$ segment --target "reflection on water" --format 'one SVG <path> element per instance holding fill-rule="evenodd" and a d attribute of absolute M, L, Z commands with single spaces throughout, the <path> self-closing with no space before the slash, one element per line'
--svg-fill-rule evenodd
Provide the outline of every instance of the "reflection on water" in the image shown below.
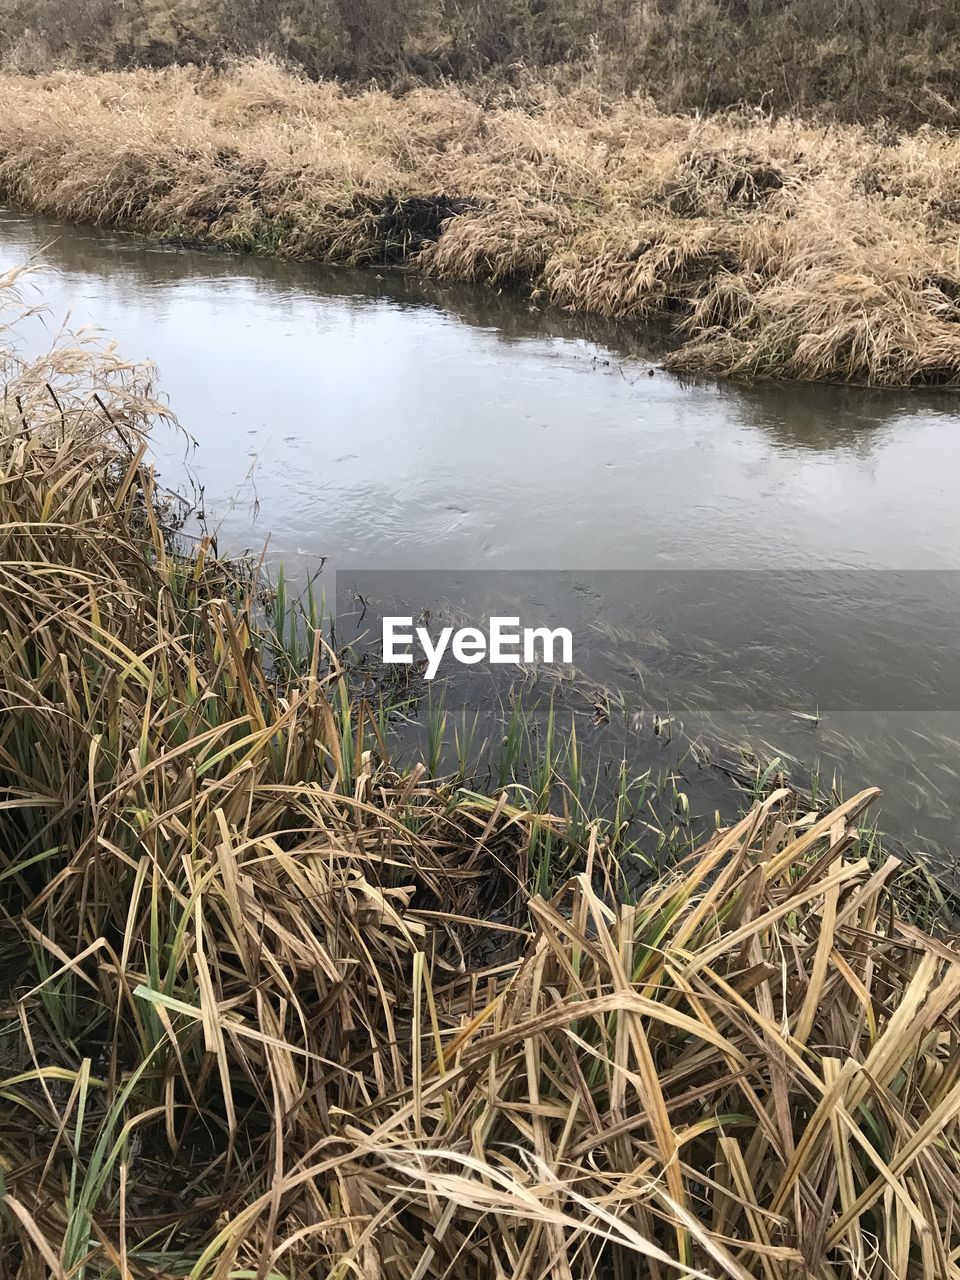
<path fill-rule="evenodd" d="M 916 392 L 909 391 L 884 391 L 866 388 L 838 388 L 819 385 L 794 384 L 787 388 L 780 384 L 764 383 L 752 386 L 739 386 L 727 388 L 737 401 L 736 413 L 745 422 L 768 434 L 777 445 L 792 451 L 836 452 L 850 451 L 865 459 L 883 438 L 879 433 L 902 420 L 916 415 L 918 407 Z M 959 403 L 953 393 L 940 398 L 934 393 L 923 398 L 921 410 L 924 416 L 943 414 L 955 421 Z"/>
<path fill-rule="evenodd" d="M 960 569 L 959 518 L 954 491 L 960 456 L 960 401 L 953 395 L 771 385 L 748 388 L 671 378 L 630 329 L 538 308 L 522 297 L 417 280 L 401 273 L 358 272 L 159 248 L 116 233 L 82 230 L 10 214 L 0 216 L 0 268 L 38 257 L 43 269 L 35 281 L 56 320 L 69 312 L 72 326 L 96 324 L 118 339 L 125 355 L 155 359 L 164 390 L 200 449 L 189 459 L 225 548 L 268 547 L 293 575 L 310 573 L 325 555 L 331 567 L 503 569 L 776 569 L 785 602 L 795 594 L 798 569 Z M 950 816 L 960 799 L 956 764 L 957 714 L 927 710 L 909 722 L 877 708 L 848 732 L 824 723 L 819 740 L 768 725 L 774 747 L 784 738 L 806 753 L 830 742 L 829 760 L 846 766 L 848 788 L 873 780 L 886 788 L 886 816 L 891 825 L 951 843 Z M 954 655 L 913 622 L 909 599 L 878 605 L 865 632 L 837 597 L 837 650 L 879 652 L 891 669 L 951 663 Z M 804 696 L 802 630 L 757 636 L 757 679 Z M 696 664 L 663 660 L 674 700 L 694 702 Z M 163 437 L 155 442 L 166 481 L 184 478 L 183 445 Z M 863 759 L 831 731 L 867 744 Z M 50 341 L 36 325 L 29 341 Z"/>

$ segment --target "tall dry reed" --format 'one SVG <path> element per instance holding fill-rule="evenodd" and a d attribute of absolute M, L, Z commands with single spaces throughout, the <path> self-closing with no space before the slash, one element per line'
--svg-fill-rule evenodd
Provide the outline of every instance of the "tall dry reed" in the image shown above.
<path fill-rule="evenodd" d="M 520 871 L 538 825 L 564 823 L 385 762 L 318 632 L 303 670 L 284 669 L 243 576 L 216 560 L 207 542 L 186 550 L 146 463 L 146 435 L 157 409 L 146 377 L 108 352 L 61 344 L 35 365 L 5 347 L 0 463 L 0 1271 L 9 1280 L 357 1276 L 402 1280 L 612 1276 L 940 1280 L 960 1274 L 960 1049 L 960 956 L 898 913 L 893 859 L 878 866 L 862 856 L 857 827 L 871 790 L 821 816 L 779 790 L 634 900 L 624 898 L 601 824 L 587 826 L 568 880 L 534 894 Z"/>

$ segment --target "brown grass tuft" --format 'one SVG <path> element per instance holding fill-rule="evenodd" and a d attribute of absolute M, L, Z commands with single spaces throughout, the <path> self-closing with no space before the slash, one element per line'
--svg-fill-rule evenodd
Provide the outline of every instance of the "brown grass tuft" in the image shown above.
<path fill-rule="evenodd" d="M 673 367 L 750 377 L 774 376 L 891 385 L 960 383 L 960 277 L 955 249 L 960 227 L 960 141 L 930 129 L 892 136 L 852 126 L 828 127 L 740 114 L 703 119 L 663 115 L 639 98 L 608 104 L 594 91 L 525 90 L 521 105 L 504 92 L 480 106 L 458 88 L 419 89 L 400 97 L 373 90 L 350 96 L 334 84 L 310 84 L 262 60 L 221 73 L 190 68 L 119 74 L 0 78 L 0 195 L 37 212 L 234 249 L 343 262 L 406 262 L 442 277 L 526 286 L 569 308 L 667 325 Z"/>
<path fill-rule="evenodd" d="M 38 366 L 5 352 L 0 449 L 0 1034 L 0 1273 L 11 1280 L 323 1275 L 418 1280 L 642 1275 L 835 1280 L 936 1280 L 957 1276 L 960 1253 L 960 955 L 901 916 L 893 890 L 898 864 L 862 857 L 856 822 L 876 793 L 868 790 L 821 816 L 780 790 L 637 897 L 626 899 L 600 823 L 573 840 L 571 876 L 537 895 L 521 873 L 537 828 L 563 822 L 388 764 L 317 631 L 304 669 L 288 668 L 245 583 L 204 544 L 185 553 L 143 457 L 155 405 L 143 372 L 66 339 Z"/>

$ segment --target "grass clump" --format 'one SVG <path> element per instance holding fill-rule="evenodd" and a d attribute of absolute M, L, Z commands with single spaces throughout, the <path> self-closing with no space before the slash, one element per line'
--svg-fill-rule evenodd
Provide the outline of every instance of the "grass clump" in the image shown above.
<path fill-rule="evenodd" d="M 0 58 L 24 71 L 43 71 L 64 65 L 97 69 L 194 63 L 220 65 L 226 57 L 267 52 L 300 66 L 313 79 L 341 77 L 355 83 L 376 79 L 392 86 L 485 76 L 497 82 L 516 82 L 530 66 L 567 83 L 587 76 L 622 94 L 640 88 L 665 109 L 714 110 L 743 102 L 772 104 L 778 110 L 816 109 L 844 119 L 863 120 L 881 116 L 903 123 L 955 123 L 960 66 L 956 52 L 960 26 L 954 7 L 913 0 L 865 0 L 854 7 L 815 0 L 581 0 L 365 0 L 73 0 L 67 9 L 57 0 L 0 0 Z"/>
<path fill-rule="evenodd" d="M 197 1280 L 354 1274 L 389 1277 L 590 1276 L 940 1277 L 957 1275 L 960 1148 L 959 960 L 954 950 L 901 917 L 893 890 L 898 864 L 863 857 L 856 823 L 875 793 L 867 790 L 826 814 L 807 812 L 782 788 L 649 887 L 628 894 L 602 823 L 572 823 L 518 803 L 507 790 L 487 795 L 388 764 L 363 709 L 349 705 L 336 661 L 314 629 L 310 651 L 285 664 L 244 577 L 216 560 L 205 541 L 186 551 L 145 460 L 146 434 L 157 407 L 145 375 L 108 352 L 60 345 L 34 366 L 6 346 L 0 444 L 0 1069 L 0 1273 L 12 1280 L 190 1276 Z M 569 841 L 563 872 L 531 886 L 517 872 L 545 827 Z"/>
<path fill-rule="evenodd" d="M 321 261 L 409 265 L 442 278 L 520 287 L 563 308 L 655 325 L 668 341 L 671 368 L 753 378 L 778 377 L 885 385 L 960 383 L 960 278 L 955 247 L 960 231 L 960 141 L 930 129 L 909 133 L 734 114 L 704 119 L 662 114 L 643 98 L 608 100 L 588 85 L 564 94 L 542 82 L 478 97 L 453 86 L 394 94 L 373 90 L 350 95 L 334 83 L 313 84 L 262 60 L 219 72 L 187 68 L 92 75 L 63 72 L 44 77 L 0 76 L 0 196 L 43 214 L 130 229 L 181 242 Z"/>

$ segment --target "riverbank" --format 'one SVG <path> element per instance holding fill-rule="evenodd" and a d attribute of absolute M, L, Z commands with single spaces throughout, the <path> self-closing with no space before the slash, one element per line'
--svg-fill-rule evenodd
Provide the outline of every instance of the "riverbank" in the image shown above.
<path fill-rule="evenodd" d="M 560 817 L 511 786 L 488 795 L 385 757 L 376 711 L 354 702 L 309 615 L 294 649 L 287 605 L 275 601 L 272 627 L 254 601 L 254 579 L 179 536 L 180 505 L 156 490 L 145 449 L 160 409 L 143 371 L 102 350 L 60 344 L 38 364 L 24 362 L 5 338 L 0 436 L 0 972 L 0 1094 L 0 1271 L 11 1278 L 280 1276 L 361 1272 L 393 1279 L 628 1273 L 639 1265 L 670 1275 L 864 1276 L 956 1275 L 960 1066 L 953 1025 L 960 965 L 950 948 L 901 915 L 894 860 L 877 861 L 858 824 L 876 792 L 865 791 L 829 813 L 810 813 L 781 788 L 634 898 L 625 895 L 620 824 L 577 812 Z"/>
<path fill-rule="evenodd" d="M 419 89 L 402 96 L 370 91 L 351 96 L 335 85 L 304 82 L 263 61 L 220 73 L 192 69 L 0 78 L 0 197 L 36 212 L 205 245 L 326 262 L 407 265 L 438 277 L 530 290 L 535 301 L 658 327 L 668 335 L 670 368 L 749 378 L 776 377 L 889 385 L 960 383 L 960 274 L 955 249 L 960 229 L 960 141 L 928 129 L 910 133 L 734 115 L 697 118 L 661 114 L 638 100 L 607 102 L 588 88 L 561 95 L 545 86 L 476 100 L 460 88 Z"/>
<path fill-rule="evenodd" d="M 229 58 L 267 53 L 302 68 L 313 79 L 394 85 L 487 77 L 502 83 L 523 81 L 531 67 L 569 85 L 586 79 L 622 96 L 639 88 L 665 110 L 714 110 L 746 102 L 785 111 L 814 110 L 833 118 L 955 125 L 960 68 L 956 53 L 960 28 L 954 9 L 911 0 L 826 7 L 817 0 L 753 0 L 748 6 L 719 0 L 601 0 L 596 4 L 577 0 L 483 0 L 322 0 L 306 5 L 296 0 L 234 0 L 228 5 L 201 0 L 90 0 L 67 11 L 53 0 L 0 0 L 0 60 L 26 73 L 45 72 L 65 66 L 97 70 L 178 64 L 221 66 Z"/>

